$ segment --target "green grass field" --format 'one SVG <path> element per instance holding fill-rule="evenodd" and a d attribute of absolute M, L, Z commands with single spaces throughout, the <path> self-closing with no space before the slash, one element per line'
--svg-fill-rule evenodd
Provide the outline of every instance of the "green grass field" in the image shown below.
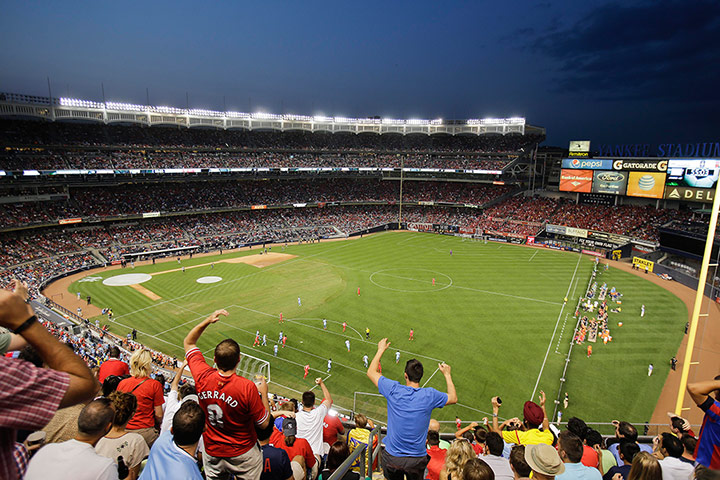
<path fill-rule="evenodd" d="M 492 243 L 485 244 L 455 237 L 396 231 L 350 241 L 289 246 L 284 252 L 298 257 L 262 269 L 242 263 L 218 263 L 155 276 L 141 285 L 163 298 L 155 301 L 127 286 L 107 286 L 99 282 L 74 282 L 69 290 L 92 296 L 94 305 L 112 307 L 116 317 L 110 331 L 124 336 L 133 326 L 140 332 L 137 340 L 171 355 L 182 356 L 182 340 L 192 326 L 216 309 L 225 308 L 231 315 L 208 329 L 198 345 L 211 359 L 213 346 L 222 338 L 233 337 L 247 354 L 271 361 L 271 390 L 294 396 L 314 385 L 310 377 L 329 377 L 327 383 L 338 406 L 351 409 L 355 392 L 377 392 L 365 375 L 362 355 L 374 356 L 378 339 L 388 337 L 392 343 L 382 363 L 384 376 L 401 381 L 405 361 L 414 357 L 423 361 L 426 373 L 421 383 L 445 391 L 444 378 L 436 371 L 439 360 L 451 364 L 460 404 L 435 412 L 440 420 L 477 420 L 488 414 L 492 395 L 502 396 L 501 417 L 522 416 L 522 403 L 544 389 L 551 414 L 576 320 L 573 315 L 577 299 L 585 294 L 592 270 L 592 258 L 578 254 Z M 565 378 L 572 404 L 562 416 L 578 415 L 588 421 L 608 421 L 617 417 L 640 424 L 649 419 L 669 370 L 669 360 L 679 347 L 688 313 L 683 302 L 660 287 L 611 267 L 598 276 L 599 284 L 606 282 L 623 294 L 622 313 L 609 315 L 613 341 L 606 345 L 596 342 L 592 358 L 586 358 L 586 345 L 576 346 Z M 172 262 L 92 274 L 103 278 L 130 273 L 156 273 L 180 267 Z M 385 413 L 381 399 L 359 394 L 357 410 L 383 420 Z M 255 250 L 182 261 L 188 267 L 259 252 Z M 287 347 L 273 358 L 273 347 L 282 328 L 288 338 Z M 268 346 L 252 348 L 256 329 L 268 335 Z M 201 285 L 197 278 L 211 275 L 223 277 L 220 283 Z M 313 370 L 303 381 L 303 367 L 308 362 Z M 647 377 L 647 364 L 655 364 L 654 375 Z M 332 372 L 326 374 L 327 358 L 333 358 Z M 644 319 L 639 316 L 641 303 L 648 307 Z M 415 329 L 415 341 L 408 341 L 409 329 Z M 365 327 L 371 330 L 371 341 L 365 341 Z M 277 322 L 280 311 L 286 320 L 282 326 Z M 400 364 L 395 363 L 395 351 L 401 351 Z M 328 319 L 328 330 L 322 329 L 322 318 Z M 344 340 L 351 341 L 351 351 L 347 353 Z M 343 334 L 342 321 L 349 323 Z"/>

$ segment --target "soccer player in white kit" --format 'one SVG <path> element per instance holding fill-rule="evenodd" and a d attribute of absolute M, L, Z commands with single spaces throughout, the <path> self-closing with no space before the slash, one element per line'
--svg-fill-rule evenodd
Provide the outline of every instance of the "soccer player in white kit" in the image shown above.
<path fill-rule="evenodd" d="M 345 340 L 345 344 L 348 352 L 350 352 L 350 342 L 349 340 Z"/>
<path fill-rule="evenodd" d="M 396 364 L 399 363 L 400 357 L 400 351 L 396 351 L 395 360 L 396 358 Z"/>
<path fill-rule="evenodd" d="M 363 360 L 365 368 L 368 368 L 368 355 L 364 355 L 363 358 Z"/>
<path fill-rule="evenodd" d="M 323 318 L 323 329 L 327 329 L 327 319 Z"/>
<path fill-rule="evenodd" d="M 328 359 L 327 368 L 327 372 L 329 373 L 331 371 L 332 365 L 332 358 Z"/>

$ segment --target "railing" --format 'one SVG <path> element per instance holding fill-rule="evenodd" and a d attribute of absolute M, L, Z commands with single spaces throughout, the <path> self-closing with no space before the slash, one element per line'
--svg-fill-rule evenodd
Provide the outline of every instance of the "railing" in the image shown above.
<path fill-rule="evenodd" d="M 380 451 L 381 446 L 380 435 L 380 427 L 378 426 L 370 432 L 368 445 L 360 444 L 351 454 L 333 473 L 329 478 L 324 480 L 338 480 L 344 477 L 356 460 L 360 459 L 360 467 L 361 477 L 372 477 L 372 466 Z M 372 447 L 376 434 L 379 438 L 378 445 L 372 452 L 368 461 L 366 453 L 367 449 Z"/>

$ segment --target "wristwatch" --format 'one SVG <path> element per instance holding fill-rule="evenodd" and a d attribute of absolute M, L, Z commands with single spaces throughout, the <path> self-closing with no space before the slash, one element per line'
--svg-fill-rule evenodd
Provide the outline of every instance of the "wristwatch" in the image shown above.
<path fill-rule="evenodd" d="M 37 316 L 35 314 L 28 318 L 28 319 L 15 329 L 12 332 L 15 334 L 19 334 L 28 328 L 34 323 L 38 321 Z"/>

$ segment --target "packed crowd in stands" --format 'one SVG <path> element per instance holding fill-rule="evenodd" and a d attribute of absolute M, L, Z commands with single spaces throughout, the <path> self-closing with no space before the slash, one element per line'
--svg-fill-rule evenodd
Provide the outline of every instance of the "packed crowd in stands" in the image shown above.
<path fill-rule="evenodd" d="M 407 154 L 343 153 L 232 152 L 158 151 L 70 151 L 64 150 L 33 152 L 15 152 L 11 150 L 0 153 L 0 169 L 8 171 L 31 170 L 94 169 L 149 169 L 172 168 L 277 168 L 285 167 L 324 168 L 330 167 L 419 168 L 478 170 L 501 170 L 519 156 L 513 153 L 501 156 L 490 154 Z"/>
<path fill-rule="evenodd" d="M 70 188 L 68 200 L 12 203 L 6 205 L 6 226 L 17 226 L 41 223 L 56 223 L 59 219 L 79 217 L 90 219 L 135 215 L 145 212 L 186 212 L 219 209 L 249 207 L 253 205 L 286 205 L 298 203 L 335 202 L 378 202 L 395 205 L 399 197 L 399 182 L 374 179 L 318 179 L 314 180 L 251 181 L 233 182 L 224 181 L 211 183 L 196 182 L 161 184 L 142 184 L 86 188 Z M 657 228 L 670 220 L 691 220 L 697 216 L 689 212 L 675 209 L 657 209 L 650 205 L 642 206 L 626 205 L 610 206 L 577 204 L 570 200 L 519 196 L 503 198 L 512 192 L 512 187 L 472 183 L 422 181 L 406 181 L 403 186 L 403 202 L 446 202 L 489 207 L 477 212 L 471 226 L 525 235 L 537 233 L 538 227 L 545 222 L 618 234 L 649 241 L 658 241 Z M 65 252 L 71 245 L 66 245 L 55 247 Z"/>
<path fill-rule="evenodd" d="M 22 147 L 43 146 L 104 146 L 184 148 L 273 149 L 322 151 L 343 151 L 468 152 L 495 153 L 518 152 L 522 148 L 542 141 L 543 136 L 530 134 L 488 135 L 431 135 L 417 134 L 411 135 L 366 133 L 362 134 L 294 131 L 263 131 L 194 129 L 163 127 L 115 126 L 73 123 L 0 120 L 0 136 L 3 146 Z"/>
<path fill-rule="evenodd" d="M 450 366 L 442 362 L 437 368 L 447 383 L 445 389 L 421 388 L 424 366 L 416 359 L 408 360 L 400 382 L 381 375 L 380 362 L 390 343 L 381 338 L 366 375 L 387 402 L 387 425 L 380 451 L 382 462 L 374 462 L 373 420 L 355 411 L 354 428 L 348 428 L 330 414 L 334 388 L 318 378 L 315 383 L 322 395 L 319 404 L 312 389 L 303 393 L 301 401 L 272 396 L 262 375 L 249 380 L 234 373 L 240 359 L 240 348 L 232 338 L 221 341 L 214 350 L 213 368 L 196 346 L 202 334 L 228 312 L 219 310 L 189 329 L 183 342 L 186 358 L 178 372 L 189 366 L 191 379 L 176 374 L 170 383 L 157 367 L 177 367 L 177 359 L 146 349 L 129 336 L 124 342 L 95 335 L 89 329 L 77 334 L 57 327 L 49 321 L 38 322 L 27 300 L 28 293 L 22 283 L 13 283 L 13 291 L 0 290 L 0 326 L 16 333 L 0 332 L 0 356 L 0 429 L 6 440 L 0 443 L 0 478 L 11 480 L 98 478 L 103 479 L 218 479 L 237 474 L 244 478 L 289 480 L 328 479 L 356 449 L 364 448 L 364 462 L 354 462 L 342 479 L 359 480 L 381 471 L 385 479 L 432 480 L 602 480 L 711 480 L 720 476 L 720 438 L 717 425 L 720 380 L 701 381 L 686 386 L 691 399 L 706 414 L 701 431 L 695 433 L 686 419 L 672 415 L 669 424 L 649 443 L 640 443 L 637 427 L 625 421 L 614 421 L 614 435 L 604 437 L 576 415 L 565 422 L 550 422 L 542 391 L 538 402 L 526 401 L 521 412 L 501 412 L 501 398 L 491 398 L 492 418 L 464 424 L 457 418 L 453 441 L 440 437 L 440 423 L 433 419 L 433 411 L 459 402 Z M 121 343 L 128 348 L 127 354 L 117 347 Z"/>
<path fill-rule="evenodd" d="M 141 184 L 85 188 L 69 188 L 69 200 L 59 201 L 25 202 L 8 204 L 7 226 L 16 226 L 38 223 L 56 223 L 59 219 L 79 217 L 90 218 L 114 217 L 140 214 L 144 212 L 177 212 L 246 207 L 254 205 L 286 205 L 298 203 L 337 202 L 375 202 L 394 203 L 399 200 L 399 182 L 374 179 L 335 179 L 267 181 L 217 182 L 196 182 L 159 184 Z M 459 203 L 481 206 L 513 191 L 513 187 L 471 183 L 406 181 L 403 188 L 403 202 L 427 201 Z"/>

